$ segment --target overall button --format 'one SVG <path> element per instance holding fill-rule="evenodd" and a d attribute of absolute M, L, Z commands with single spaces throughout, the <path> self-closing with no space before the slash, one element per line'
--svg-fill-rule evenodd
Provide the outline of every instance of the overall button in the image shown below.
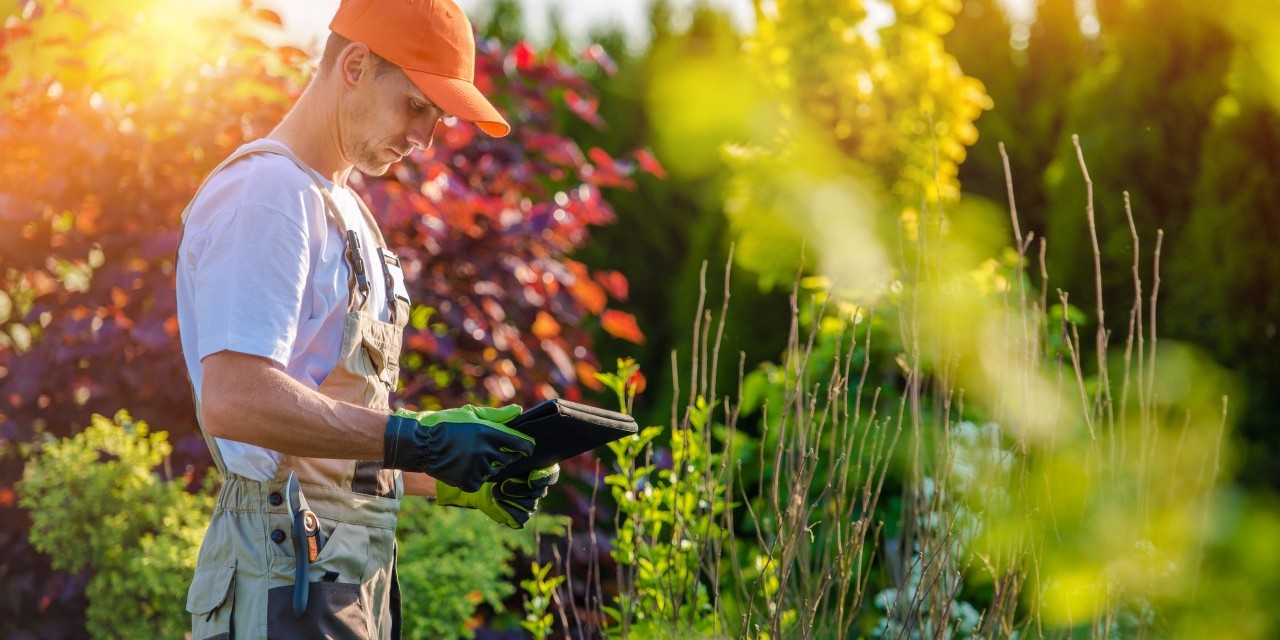
<path fill-rule="evenodd" d="M 281 529 L 276 529 L 271 532 L 270 537 L 272 541 L 278 544 L 282 543 L 286 540 L 286 535 Z"/>
<path fill-rule="evenodd" d="M 272 492 L 269 497 L 269 502 L 271 506 L 279 506 L 283 504 L 284 500 L 282 495 L 278 492 Z"/>

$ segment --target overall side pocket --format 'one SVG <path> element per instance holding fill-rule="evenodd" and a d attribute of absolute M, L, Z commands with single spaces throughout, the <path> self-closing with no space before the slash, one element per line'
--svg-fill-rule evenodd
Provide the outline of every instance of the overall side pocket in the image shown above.
<path fill-rule="evenodd" d="M 233 621 L 234 599 L 235 562 L 197 567 L 187 596 L 186 609 L 192 616 L 192 640 L 230 640 Z"/>

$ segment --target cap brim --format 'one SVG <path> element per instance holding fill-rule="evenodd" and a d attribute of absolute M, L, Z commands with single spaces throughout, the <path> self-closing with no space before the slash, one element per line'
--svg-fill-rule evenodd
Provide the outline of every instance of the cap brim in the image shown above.
<path fill-rule="evenodd" d="M 494 137 L 503 137 L 509 133 L 510 126 L 501 115 L 471 82 L 421 71 L 403 69 L 406 74 L 425 95 L 448 114 L 463 120 L 473 122 L 486 133 Z"/>

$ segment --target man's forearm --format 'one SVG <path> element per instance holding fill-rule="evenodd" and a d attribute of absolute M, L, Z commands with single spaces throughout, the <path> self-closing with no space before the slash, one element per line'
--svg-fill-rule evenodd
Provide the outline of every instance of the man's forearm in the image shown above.
<path fill-rule="evenodd" d="M 202 362 L 201 418 L 204 428 L 213 436 L 260 446 L 289 455 L 328 458 L 364 460 L 382 460 L 385 428 L 387 416 L 382 412 L 334 400 L 293 380 L 270 361 L 260 357 L 225 351 L 206 357 Z"/>
<path fill-rule="evenodd" d="M 407 472 L 403 474 L 405 494 L 410 495 L 432 498 L 436 497 L 436 480 L 430 476 L 423 473 L 413 473 Z"/>

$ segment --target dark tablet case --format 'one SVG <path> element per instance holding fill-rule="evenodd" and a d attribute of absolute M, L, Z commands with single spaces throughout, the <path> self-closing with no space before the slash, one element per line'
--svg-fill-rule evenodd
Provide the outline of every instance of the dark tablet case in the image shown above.
<path fill-rule="evenodd" d="M 632 416 L 560 399 L 549 399 L 522 413 L 505 424 L 535 438 L 536 446 L 532 455 L 507 466 L 491 480 L 498 481 L 513 477 L 524 477 L 531 471 L 552 465 L 621 438 L 637 433 L 637 424 Z"/>

